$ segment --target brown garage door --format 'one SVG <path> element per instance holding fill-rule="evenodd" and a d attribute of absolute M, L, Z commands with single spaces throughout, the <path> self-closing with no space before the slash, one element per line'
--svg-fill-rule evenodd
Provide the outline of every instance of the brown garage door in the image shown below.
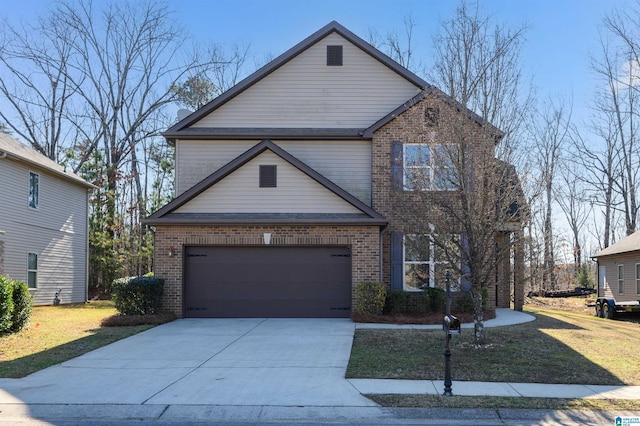
<path fill-rule="evenodd" d="M 262 247 L 187 247 L 185 265 L 184 308 L 186 317 L 349 317 L 351 305 L 351 261 L 350 250 L 345 247 Z"/>

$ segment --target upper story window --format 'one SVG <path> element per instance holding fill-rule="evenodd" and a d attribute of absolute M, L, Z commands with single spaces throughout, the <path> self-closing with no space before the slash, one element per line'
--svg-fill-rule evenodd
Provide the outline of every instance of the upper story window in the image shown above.
<path fill-rule="evenodd" d="M 403 155 L 404 172 L 403 181 L 405 190 L 414 191 L 443 191 L 454 190 L 458 188 L 454 160 L 458 156 L 457 146 L 452 144 L 405 144 Z"/>
<path fill-rule="evenodd" d="M 454 274 L 444 250 L 436 243 L 431 235 L 425 234 L 418 234 L 414 235 L 405 235 L 404 240 L 404 290 L 419 290 L 428 287 L 445 287 L 445 276 L 447 268 Z M 459 288 L 459 279 L 451 279 L 452 290 L 457 291 Z M 451 244 L 446 246 L 450 250 L 457 250 L 456 240 L 452 239 Z"/>
<path fill-rule="evenodd" d="M 28 204 L 30 208 L 37 209 L 39 202 L 39 175 L 30 171 L 29 181 L 29 185 Z"/>
<path fill-rule="evenodd" d="M 343 66 L 343 45 L 327 45 L 327 66 Z"/>

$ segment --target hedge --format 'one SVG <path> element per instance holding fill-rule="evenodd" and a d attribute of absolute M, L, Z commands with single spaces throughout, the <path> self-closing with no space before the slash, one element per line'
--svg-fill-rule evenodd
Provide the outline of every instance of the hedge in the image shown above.
<path fill-rule="evenodd" d="M 27 284 L 0 275 L 0 333 L 11 332 L 17 332 L 27 326 L 31 317 L 33 305 L 33 298 L 29 291 Z"/>
<path fill-rule="evenodd" d="M 158 313 L 161 307 L 161 297 L 163 292 L 164 280 L 150 276 L 140 276 L 142 277 L 124 278 L 115 280 L 111 285 L 112 299 L 118 312 L 123 315 L 145 315 Z"/>

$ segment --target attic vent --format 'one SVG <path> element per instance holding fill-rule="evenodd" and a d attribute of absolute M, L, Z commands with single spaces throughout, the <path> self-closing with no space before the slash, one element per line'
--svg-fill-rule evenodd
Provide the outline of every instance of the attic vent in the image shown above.
<path fill-rule="evenodd" d="M 343 45 L 327 45 L 327 66 L 343 66 Z"/>
<path fill-rule="evenodd" d="M 260 165 L 259 172 L 259 188 L 273 188 L 277 187 L 277 165 Z"/>

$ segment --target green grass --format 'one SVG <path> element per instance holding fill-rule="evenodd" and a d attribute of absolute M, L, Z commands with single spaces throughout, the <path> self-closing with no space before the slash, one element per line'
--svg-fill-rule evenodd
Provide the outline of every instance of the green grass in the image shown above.
<path fill-rule="evenodd" d="M 488 339 L 488 345 L 475 347 L 471 329 L 463 329 L 463 334 L 452 336 L 452 380 L 469 381 L 519 382 L 618 385 L 640 385 L 640 324 L 629 321 L 616 321 L 606 320 L 584 313 L 545 308 L 527 307 L 528 312 L 538 317 L 533 322 L 511 326 L 485 329 Z M 348 378 L 377 378 L 444 380 L 444 333 L 440 330 L 380 330 L 362 329 L 356 331 L 350 360 L 346 374 Z"/>
<path fill-rule="evenodd" d="M 153 325 L 145 325 L 110 327 L 101 327 L 102 320 L 117 314 L 112 302 L 108 301 L 92 301 L 91 303 L 70 305 L 34 307 L 29 327 L 16 334 L 0 335 L 0 378 L 18 378 L 78 356 L 121 339 L 151 328 Z"/>

